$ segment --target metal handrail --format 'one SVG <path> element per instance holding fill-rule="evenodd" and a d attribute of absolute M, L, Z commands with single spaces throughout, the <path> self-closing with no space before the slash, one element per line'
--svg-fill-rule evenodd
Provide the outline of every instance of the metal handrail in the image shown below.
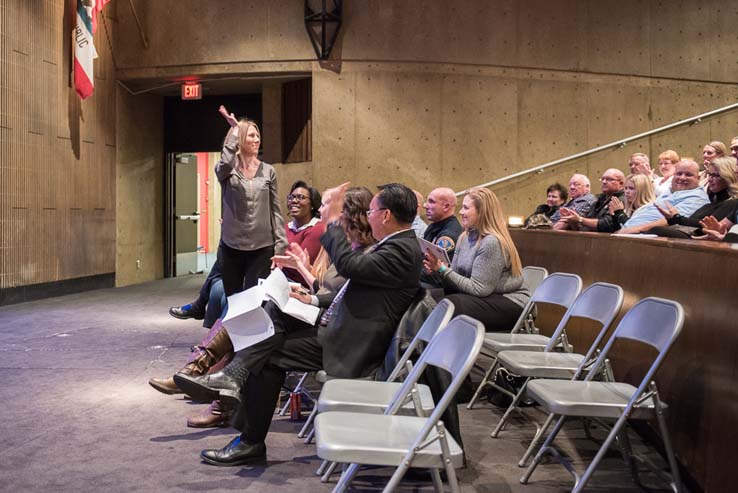
<path fill-rule="evenodd" d="M 615 147 L 624 147 L 630 142 L 686 124 L 699 123 L 706 118 L 738 108 L 738 102 L 730 105 L 682 120 L 616 141 L 558 159 L 543 164 L 535 167 L 511 174 L 471 188 L 486 188 L 532 173 L 540 173 L 544 170 L 562 163 L 590 155 L 603 150 Z M 454 194 L 457 196 L 462 196 L 468 193 L 469 189 Z"/>

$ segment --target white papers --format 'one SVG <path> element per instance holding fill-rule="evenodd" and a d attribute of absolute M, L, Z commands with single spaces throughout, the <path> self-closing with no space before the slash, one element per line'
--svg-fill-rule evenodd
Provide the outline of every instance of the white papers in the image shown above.
<path fill-rule="evenodd" d="M 420 247 L 423 254 L 429 253 L 446 264 L 447 266 L 451 264 L 448 256 L 446 250 L 442 248 L 435 244 L 421 238 L 417 238 Z"/>
<path fill-rule="evenodd" d="M 228 311 L 222 322 L 227 330 L 236 352 L 253 345 L 266 339 L 274 334 L 274 326 L 272 320 L 261 305 L 265 300 L 270 299 L 285 313 L 314 326 L 320 311 L 318 307 L 302 303 L 289 296 L 290 289 L 288 281 L 280 269 L 275 269 L 264 282 L 247 290 L 228 297 Z"/>

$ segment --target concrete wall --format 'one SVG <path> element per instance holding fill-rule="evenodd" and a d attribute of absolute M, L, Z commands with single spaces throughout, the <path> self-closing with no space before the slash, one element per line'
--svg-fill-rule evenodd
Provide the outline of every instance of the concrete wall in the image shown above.
<path fill-rule="evenodd" d="M 307 70 L 313 74 L 313 162 L 279 166 L 281 191 L 295 179 L 304 177 L 322 188 L 348 179 L 367 186 L 389 181 L 403 181 L 425 193 L 442 183 L 459 190 L 736 101 L 738 44 L 732 32 L 738 21 L 738 1 L 604 1 L 578 0 L 530 1 L 410 2 L 382 0 L 344 3 L 344 26 L 330 64 L 317 65 L 302 23 L 302 1 L 250 2 L 223 1 L 208 9 L 194 1 L 155 1 L 140 7 L 149 49 L 142 49 L 137 29 L 126 9 L 118 7 L 121 38 L 131 40 L 117 51 L 121 78 L 164 77 L 191 75 L 286 73 Z M 605 168 L 613 166 L 626 170 L 629 153 L 640 151 L 655 156 L 669 147 L 684 155 L 699 156 L 703 144 L 711 139 L 728 140 L 737 133 L 738 113 L 734 113 L 632 143 L 623 149 L 606 151 L 497 188 L 508 213 L 526 214 L 544 199 L 545 186 L 556 180 L 565 183 L 574 171 L 587 173 L 595 181 Z M 152 23 L 167 11 L 177 32 Z M 265 133 L 272 113 L 265 93 Z"/>
<path fill-rule="evenodd" d="M 56 282 L 109 275 L 115 270 L 115 123 L 114 68 L 108 40 L 114 38 L 113 26 L 101 23 L 94 38 L 99 57 L 94 63 L 95 94 L 83 101 L 76 95 L 70 74 L 72 70 L 71 45 L 76 3 L 70 0 L 4 0 L 0 7 L 0 28 L 2 35 L 0 48 L 0 290 Z"/>
<path fill-rule="evenodd" d="M 161 97 L 152 95 L 132 96 L 120 87 L 117 91 L 118 107 L 118 148 L 116 168 L 116 286 L 123 286 L 163 278 L 163 248 L 164 166 L 163 143 L 163 102 Z"/>

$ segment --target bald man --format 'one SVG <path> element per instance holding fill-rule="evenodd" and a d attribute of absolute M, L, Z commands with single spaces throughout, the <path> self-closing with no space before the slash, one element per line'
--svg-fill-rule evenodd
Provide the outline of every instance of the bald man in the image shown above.
<path fill-rule="evenodd" d="M 443 187 L 434 189 L 429 193 L 428 198 L 424 205 L 427 220 L 430 222 L 422 238 L 446 250 L 450 260 L 452 259 L 458 237 L 461 233 L 463 229 L 455 215 L 455 209 L 457 204 L 457 200 L 453 189 Z"/>
<path fill-rule="evenodd" d="M 624 203 L 624 188 L 625 176 L 623 172 L 614 168 L 606 170 L 601 177 L 601 191 L 589 212 L 583 215 L 572 209 L 567 208 L 561 211 L 561 219 L 554 225 L 554 229 L 561 230 L 567 229 L 572 230 L 604 232 L 614 232 L 620 226 L 609 212 L 609 204 L 614 196 Z"/>
<path fill-rule="evenodd" d="M 710 201 L 703 187 L 699 186 L 700 176 L 700 167 L 693 159 L 683 159 L 677 164 L 672 183 L 672 193 L 663 195 L 656 200 L 664 207 L 666 202 L 672 205 L 682 216 L 689 217 L 698 209 Z M 634 212 L 631 217 L 624 225 L 620 233 L 627 233 L 634 234 L 646 232 L 652 228 L 667 225 L 667 221 L 659 211 L 654 202 L 641 207 Z"/>

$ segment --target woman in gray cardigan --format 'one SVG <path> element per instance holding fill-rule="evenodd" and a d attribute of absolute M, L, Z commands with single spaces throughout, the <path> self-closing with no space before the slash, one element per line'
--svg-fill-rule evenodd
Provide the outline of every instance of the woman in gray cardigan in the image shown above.
<path fill-rule="evenodd" d="M 222 222 L 221 239 L 218 250 L 218 258 L 221 264 L 223 284 L 226 297 L 257 284 L 258 277 L 267 277 L 270 271 L 271 258 L 275 253 L 281 254 L 287 247 L 283 217 L 277 191 L 276 172 L 272 166 L 259 160 L 260 134 L 257 124 L 249 120 L 238 120 L 222 106 L 218 109 L 231 126 L 225 140 L 220 159 L 216 165 L 215 172 L 222 189 Z"/>
<path fill-rule="evenodd" d="M 507 229 L 499 201 L 493 192 L 487 189 L 473 189 L 465 196 L 460 213 L 461 223 L 465 230 L 459 238 L 451 266 L 446 265 L 432 255 L 426 255 L 424 267 L 441 281 L 448 299 L 456 306 L 455 314 L 465 314 L 482 322 L 488 331 L 510 331 L 520 315 L 529 298 L 529 291 L 523 286 L 522 267 L 518 253 Z"/>

